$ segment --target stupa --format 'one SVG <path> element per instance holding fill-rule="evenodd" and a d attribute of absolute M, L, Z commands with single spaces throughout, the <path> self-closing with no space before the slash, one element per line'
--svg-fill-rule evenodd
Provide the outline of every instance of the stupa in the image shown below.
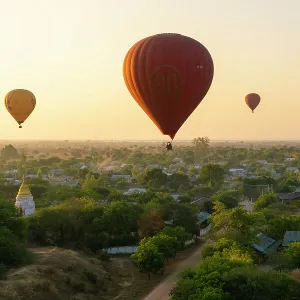
<path fill-rule="evenodd" d="M 15 206 L 21 209 L 23 215 L 29 215 L 34 213 L 35 211 L 35 204 L 33 200 L 33 197 L 28 186 L 25 181 L 25 176 L 23 176 L 23 180 L 21 186 L 20 186 L 18 194 L 16 198 Z"/>

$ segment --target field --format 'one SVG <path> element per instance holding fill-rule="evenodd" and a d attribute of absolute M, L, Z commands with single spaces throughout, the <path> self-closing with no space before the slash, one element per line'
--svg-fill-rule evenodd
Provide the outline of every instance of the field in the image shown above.
<path fill-rule="evenodd" d="M 112 257 L 109 262 L 104 262 L 92 257 L 87 256 L 75 251 L 51 247 L 31 249 L 35 256 L 34 264 L 29 265 L 9 272 L 6 280 L 0 281 L 0 300 L 34 300 L 38 299 L 49 300 L 109 300 L 114 299 L 125 300 L 129 300 L 141 299 L 157 285 L 162 280 L 173 271 L 177 264 L 188 256 L 195 250 L 194 246 L 178 254 L 176 260 L 169 263 L 165 273 L 149 280 L 147 275 L 139 273 L 138 269 L 134 267 L 129 257 L 123 256 Z"/>

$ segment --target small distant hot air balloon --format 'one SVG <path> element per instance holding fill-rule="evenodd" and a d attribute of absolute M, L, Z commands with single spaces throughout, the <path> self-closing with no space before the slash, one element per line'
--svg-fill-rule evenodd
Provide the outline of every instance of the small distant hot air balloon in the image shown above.
<path fill-rule="evenodd" d="M 259 104 L 261 99 L 259 95 L 255 93 L 251 93 L 247 95 L 246 94 L 245 101 L 248 106 L 252 111 L 253 114 L 255 109 Z"/>
<path fill-rule="evenodd" d="M 21 124 L 27 119 L 34 109 L 36 105 L 36 99 L 33 93 L 27 90 L 23 89 L 16 89 L 11 91 L 6 95 L 5 100 L 5 105 L 7 110 L 18 123 L 19 124 L 19 128 L 22 128 Z"/>
<path fill-rule="evenodd" d="M 132 96 L 138 104 L 150 118 L 163 134 L 168 135 L 173 140 L 177 132 L 183 124 L 204 98 L 210 87 L 213 79 L 214 69 L 213 61 L 211 56 L 207 49 L 199 42 L 189 37 L 178 34 L 170 33 L 172 34 L 159 34 L 144 38 L 132 46 L 125 57 L 123 65 L 123 76 L 127 87 Z M 168 150 L 172 149 L 171 145 L 167 145 Z"/>

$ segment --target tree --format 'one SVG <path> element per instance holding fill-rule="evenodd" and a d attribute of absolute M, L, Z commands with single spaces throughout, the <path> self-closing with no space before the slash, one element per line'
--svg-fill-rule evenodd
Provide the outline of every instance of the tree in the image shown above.
<path fill-rule="evenodd" d="M 24 176 L 27 172 L 27 158 L 24 152 L 22 152 L 20 156 L 19 160 L 17 164 L 18 171 L 21 176 Z"/>
<path fill-rule="evenodd" d="M 90 174 L 87 174 L 85 177 L 84 183 L 83 181 L 81 188 L 84 190 L 87 190 L 92 189 L 98 186 L 99 184 L 98 180 L 96 179 L 94 175 Z"/>
<path fill-rule="evenodd" d="M 158 168 L 153 168 L 155 169 L 150 169 L 145 172 L 143 176 L 143 182 L 150 188 L 155 190 L 159 190 L 161 187 L 165 185 L 168 180 L 168 176 L 162 172 L 162 170 Z"/>
<path fill-rule="evenodd" d="M 163 233 L 159 233 L 152 238 L 153 243 L 157 246 L 158 251 L 163 254 L 164 259 L 167 260 L 170 258 L 175 258 L 176 254 L 177 239 L 174 237 L 169 236 Z"/>
<path fill-rule="evenodd" d="M 278 273 L 273 271 L 265 271 L 261 270 L 249 262 L 233 257 L 221 257 L 217 254 L 212 257 L 206 258 L 199 266 L 194 269 L 188 269 L 182 273 L 176 287 L 171 291 L 171 300 L 200 299 L 210 299 L 231 300 L 235 299 L 256 300 L 271 300 L 276 299 L 280 300 L 291 299 L 297 299 L 300 292 L 300 284 L 287 275 Z"/>
<path fill-rule="evenodd" d="M 205 137 L 202 138 L 198 137 L 199 138 L 195 138 L 192 142 L 194 146 L 194 161 L 197 162 L 201 162 L 203 156 L 207 155 L 209 151 L 209 138 Z"/>
<path fill-rule="evenodd" d="M 1 225 L 0 230 L 0 250 L 1 264 L 2 264 L 8 267 L 14 267 L 20 265 L 29 261 L 29 256 L 27 251 L 23 243 L 21 243 L 17 236 L 10 230 L 6 227 Z"/>
<path fill-rule="evenodd" d="M 255 255 L 252 249 L 253 248 L 243 246 L 233 240 L 225 238 L 221 238 L 212 244 L 206 244 L 203 248 L 203 249 L 201 253 L 202 258 L 211 257 L 215 255 L 226 258 L 230 259 L 239 260 L 243 262 L 251 264 L 254 260 Z"/>
<path fill-rule="evenodd" d="M 300 242 L 293 242 L 295 243 L 291 243 L 283 252 L 283 257 L 285 262 L 286 261 L 288 263 L 288 267 L 291 269 L 299 269 L 300 267 Z"/>
<path fill-rule="evenodd" d="M 233 191 L 227 190 L 229 191 L 220 191 L 213 195 L 212 198 L 213 201 L 218 201 L 224 204 L 226 208 L 230 209 L 238 206 L 238 201 L 239 203 L 238 197 L 238 193 L 237 191 Z"/>
<path fill-rule="evenodd" d="M 216 164 L 207 164 L 209 165 L 205 165 L 201 168 L 200 175 L 200 180 L 204 182 L 205 183 L 209 183 L 213 186 L 219 186 L 223 183 L 224 179 L 224 172 L 223 168 Z"/>
<path fill-rule="evenodd" d="M 277 196 L 273 193 L 268 193 L 270 194 L 263 194 L 256 199 L 254 206 L 255 210 L 260 210 L 267 207 L 272 204 L 278 202 L 278 200 Z"/>
<path fill-rule="evenodd" d="M 186 232 L 184 228 L 185 227 L 179 226 L 174 227 L 168 226 L 166 226 L 166 227 L 162 229 L 161 233 L 171 237 L 176 238 L 177 243 L 176 244 L 176 251 L 179 251 L 184 249 L 185 247 L 185 242 L 192 239 L 192 235 Z"/>
<path fill-rule="evenodd" d="M 162 217 L 161 213 L 158 209 L 152 208 L 143 213 L 140 217 L 138 221 L 139 229 L 139 233 L 141 237 L 149 237 L 154 235 L 160 231 L 164 226 L 164 221 Z"/>
<path fill-rule="evenodd" d="M 110 237 L 116 235 L 120 235 L 124 234 L 129 235 L 133 232 L 137 232 L 137 210 L 135 205 L 131 205 L 123 201 L 119 201 L 113 203 L 110 205 L 105 206 L 103 216 L 103 224 L 104 228 L 108 233 Z"/>
<path fill-rule="evenodd" d="M 178 198 L 179 202 L 182 203 L 190 203 L 191 201 L 191 197 L 188 195 L 180 195 Z"/>
<path fill-rule="evenodd" d="M 187 232 L 190 233 L 195 233 L 196 227 L 197 217 L 195 208 L 189 204 L 182 203 L 178 203 L 174 201 L 163 206 L 162 210 L 163 212 L 163 216 L 164 220 L 169 222 L 172 226 L 180 226 L 184 227 Z"/>
<path fill-rule="evenodd" d="M 172 191 L 178 191 L 179 187 L 182 186 L 184 187 L 184 190 L 188 190 L 190 186 L 190 180 L 188 176 L 184 174 L 180 173 L 175 173 L 170 176 L 169 175 L 168 181 L 168 185 Z"/>
<path fill-rule="evenodd" d="M 1 157 L 4 159 L 15 159 L 19 157 L 19 156 L 18 152 L 15 147 L 10 144 L 8 145 L 3 148 L 2 147 L 1 153 Z"/>
<path fill-rule="evenodd" d="M 210 139 L 207 137 L 198 137 L 193 139 L 192 144 L 194 145 L 197 150 L 202 150 L 200 151 L 205 153 L 208 149 L 210 145 Z"/>
<path fill-rule="evenodd" d="M 265 225 L 265 220 L 263 214 L 252 214 L 248 212 L 244 209 L 239 207 L 228 210 L 225 209 L 224 204 L 217 202 L 214 207 L 214 212 L 212 216 L 212 221 L 214 225 L 214 230 L 218 237 L 225 237 L 236 241 L 242 244 L 248 245 L 252 241 L 254 241 L 254 236 L 261 230 L 261 226 Z"/>
<path fill-rule="evenodd" d="M 297 215 L 285 215 L 279 216 L 281 215 L 275 215 L 270 218 L 267 222 L 267 226 L 264 231 L 265 234 L 277 240 L 282 238 L 284 235 L 286 231 L 298 231 L 300 227 L 300 217 Z"/>
<path fill-rule="evenodd" d="M 27 225 L 24 219 L 21 215 L 18 210 L 14 205 L 13 202 L 8 201 L 4 199 L 0 198 L 0 227 L 5 227 L 11 231 L 14 235 L 16 235 L 19 240 L 24 241 L 25 241 L 27 234 Z"/>
<path fill-rule="evenodd" d="M 42 174 L 42 170 L 40 169 L 38 169 L 37 173 L 37 177 L 39 180 L 43 180 Z"/>
<path fill-rule="evenodd" d="M 148 276 L 150 280 L 151 273 L 157 274 L 160 270 L 162 273 L 164 266 L 164 259 L 163 254 L 159 252 L 158 248 L 153 242 L 153 241 L 148 238 L 144 238 L 140 243 L 137 252 L 131 256 L 135 265 L 140 269 L 140 272 L 144 273 L 148 273 Z"/>

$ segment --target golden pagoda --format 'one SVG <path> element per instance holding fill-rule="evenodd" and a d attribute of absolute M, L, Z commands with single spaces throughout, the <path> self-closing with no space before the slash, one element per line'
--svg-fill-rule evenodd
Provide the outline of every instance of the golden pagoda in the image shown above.
<path fill-rule="evenodd" d="M 25 176 L 23 176 L 22 184 L 21 185 L 19 189 L 19 191 L 16 198 L 15 206 L 21 209 L 23 215 L 29 215 L 34 213 L 35 211 L 35 204 L 33 200 L 33 197 L 27 184 L 26 183 Z"/>

